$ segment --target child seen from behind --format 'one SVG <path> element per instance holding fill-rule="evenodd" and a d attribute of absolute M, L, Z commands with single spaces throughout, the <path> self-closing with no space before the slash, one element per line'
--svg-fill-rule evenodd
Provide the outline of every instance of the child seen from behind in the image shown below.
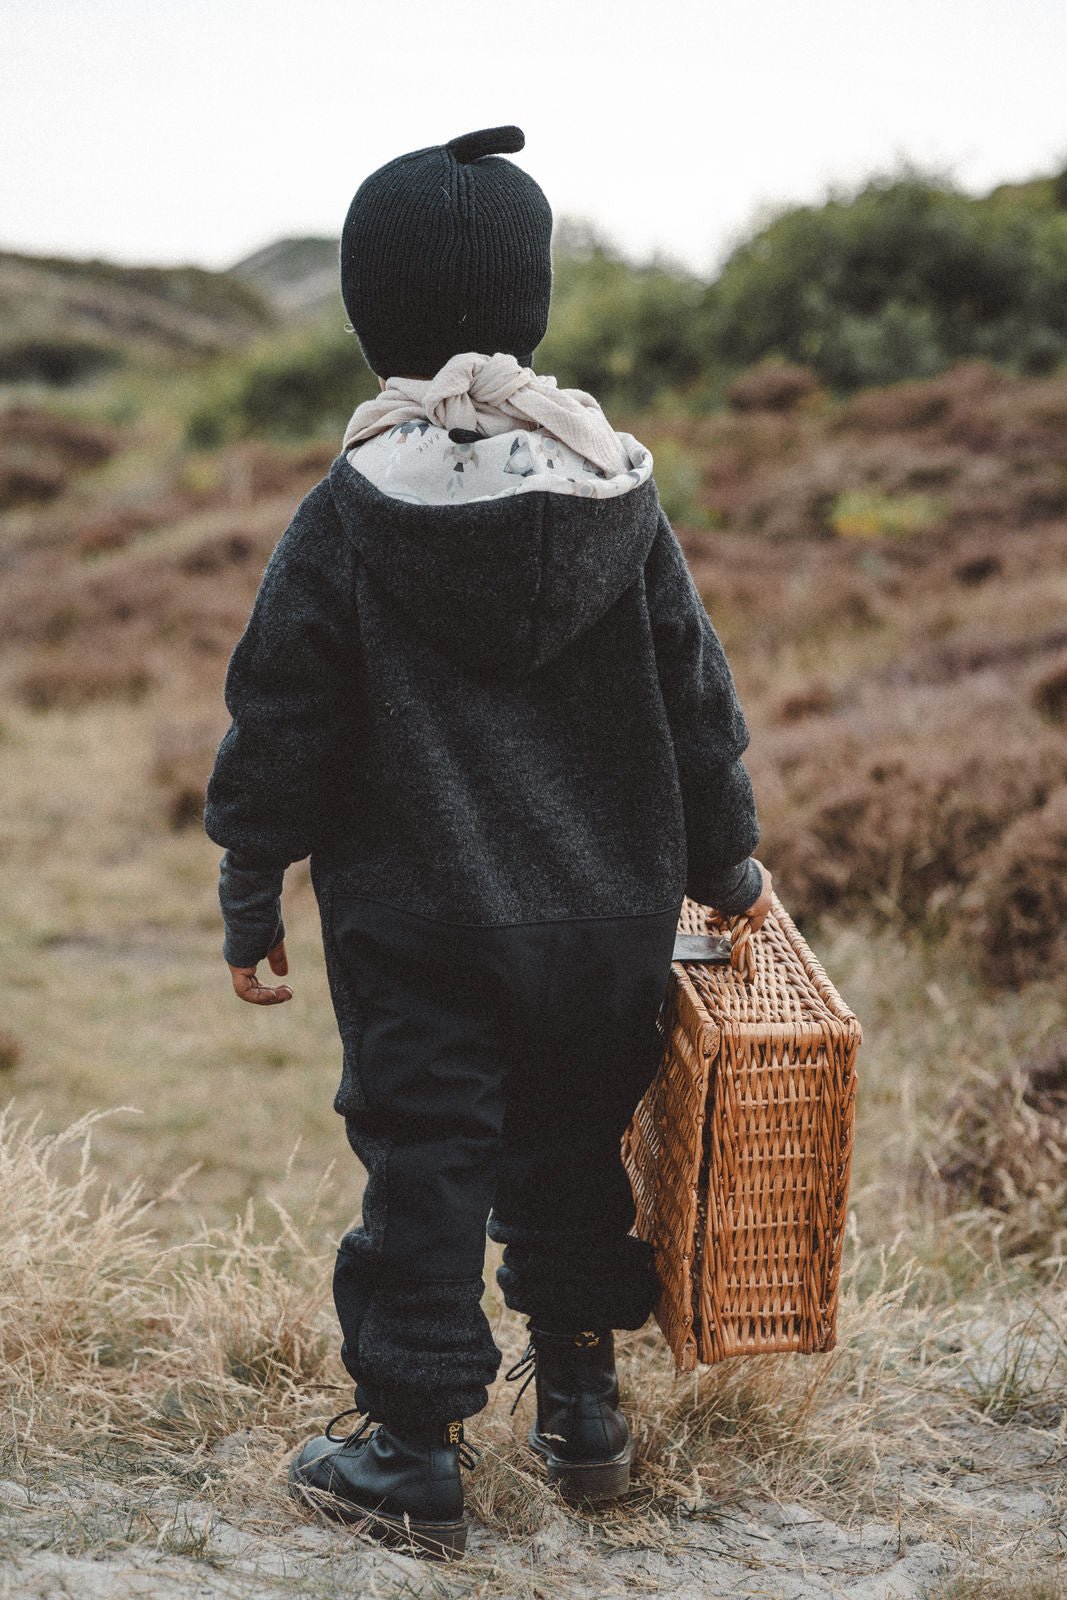
<path fill-rule="evenodd" d="M 357 408 L 329 474 L 306 495 L 272 555 L 225 680 L 231 718 L 208 787 L 205 829 L 220 847 L 225 956 L 238 996 L 261 1005 L 288 1001 L 292 989 L 260 982 L 257 965 L 288 974 L 279 895 L 285 866 L 309 856 L 343 1058 L 335 1105 L 367 1176 L 360 1223 L 339 1242 L 332 1289 L 356 1405 L 300 1450 L 289 1471 L 293 1492 L 380 1537 L 446 1556 L 463 1551 L 464 1423 L 484 1407 L 501 1359 L 482 1305 L 485 1232 L 504 1248 L 497 1278 L 505 1306 L 527 1318 L 528 1351 L 509 1375 L 535 1381 L 530 1443 L 566 1495 L 609 1499 L 628 1488 L 632 1448 L 614 1364 L 614 1331 L 642 1327 L 659 1294 L 651 1247 L 632 1233 L 635 1211 L 619 1141 L 660 1060 L 658 1023 L 683 895 L 760 924 L 770 904 L 770 876 L 752 856 L 759 830 L 742 755 L 749 738 L 727 662 L 658 497 L 649 450 L 612 427 L 594 398 L 531 370 L 550 310 L 552 213 L 540 187 L 505 155 L 523 148 L 520 130 L 498 127 L 404 155 L 369 175 L 351 202 L 340 245 L 344 304 L 382 393 Z"/>

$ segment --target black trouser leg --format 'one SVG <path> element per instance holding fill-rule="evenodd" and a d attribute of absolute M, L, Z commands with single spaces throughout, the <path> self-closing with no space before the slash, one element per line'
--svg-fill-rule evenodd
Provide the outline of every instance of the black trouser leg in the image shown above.
<path fill-rule="evenodd" d="M 456 927 L 355 896 L 334 904 L 328 967 L 346 1049 L 346 1085 L 341 1103 L 350 1142 L 368 1170 L 361 1226 L 345 1236 L 338 1253 L 333 1291 L 344 1338 L 342 1356 L 357 1385 L 357 1405 L 394 1424 L 466 1418 L 484 1406 L 501 1358 L 480 1305 L 486 1229 L 506 1247 L 498 1278 L 507 1305 L 550 1327 L 640 1327 L 659 1293 L 649 1246 L 631 1236 L 634 1203 L 620 1153 L 620 1138 L 659 1061 L 660 1038 L 654 1023 L 667 983 L 678 913 L 493 927 Z"/>
<path fill-rule="evenodd" d="M 491 1202 L 503 1115 L 503 1063 L 498 1041 L 500 998 L 476 957 L 440 923 L 363 899 L 338 901 L 333 914 L 334 954 L 344 970 L 334 995 L 357 1010 L 357 1026 L 344 1029 L 350 1054 L 348 1076 L 355 1089 L 344 1109 L 349 1141 L 367 1169 L 362 1225 L 342 1239 L 334 1275 L 334 1297 L 343 1335 L 342 1358 L 356 1382 L 356 1403 L 397 1428 L 471 1416 L 484 1406 L 501 1358 L 481 1306 L 486 1221 Z"/>
<path fill-rule="evenodd" d="M 679 910 L 659 915 L 548 925 L 543 963 L 552 1004 L 544 1005 L 545 986 L 524 993 L 524 1034 L 509 1075 L 501 1154 L 489 1235 L 506 1246 L 498 1278 L 507 1305 L 546 1328 L 640 1327 L 654 1308 L 659 1289 L 650 1246 L 630 1233 L 636 1211 L 619 1141 L 659 1064 L 662 1042 L 655 1023 L 669 975 Z"/>

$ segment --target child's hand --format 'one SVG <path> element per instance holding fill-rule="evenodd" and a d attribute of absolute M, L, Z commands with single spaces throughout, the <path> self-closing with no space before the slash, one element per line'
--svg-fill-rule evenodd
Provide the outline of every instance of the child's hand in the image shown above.
<path fill-rule="evenodd" d="M 772 891 L 772 874 L 756 859 L 756 864 L 760 870 L 762 885 L 760 895 L 750 908 L 744 913 L 753 932 L 758 931 L 762 926 L 766 916 L 771 909 Z"/>
<path fill-rule="evenodd" d="M 287 983 L 274 988 L 261 984 L 256 977 L 256 967 L 241 967 L 229 966 L 234 990 L 240 999 L 258 1005 L 280 1004 L 293 998 L 293 991 Z M 273 973 L 281 977 L 289 973 L 284 938 L 268 954 L 267 959 Z"/>

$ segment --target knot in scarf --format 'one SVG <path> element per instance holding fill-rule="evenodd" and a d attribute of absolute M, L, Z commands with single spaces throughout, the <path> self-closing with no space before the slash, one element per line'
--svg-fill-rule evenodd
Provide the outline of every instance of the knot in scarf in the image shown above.
<path fill-rule="evenodd" d="M 444 429 L 462 428 L 487 437 L 518 428 L 538 428 L 570 447 L 608 476 L 628 469 L 629 456 L 594 396 L 577 389 L 559 389 L 555 377 L 536 374 L 531 368 L 521 366 L 513 355 L 500 352 L 491 355 L 469 352 L 453 356 L 432 379 L 390 377 L 382 393 L 357 407 L 344 433 L 344 450 L 404 422 L 424 420 Z"/>

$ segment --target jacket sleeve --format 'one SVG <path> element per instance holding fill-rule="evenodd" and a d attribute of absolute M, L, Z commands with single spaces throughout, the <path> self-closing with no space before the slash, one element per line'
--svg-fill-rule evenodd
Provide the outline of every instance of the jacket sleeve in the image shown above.
<path fill-rule="evenodd" d="M 660 682 L 674 746 L 686 829 L 688 859 L 686 895 L 729 916 L 743 912 L 758 898 L 761 886 L 759 868 L 750 856 L 760 835 L 750 779 L 740 758 L 749 743 L 749 734 L 723 647 L 710 621 L 679 543 L 662 510 L 656 537 L 645 566 L 646 590 Z"/>
<path fill-rule="evenodd" d="M 307 512 L 295 518 L 267 564 L 247 625 L 232 654 L 225 681 L 225 699 L 232 721 L 220 744 L 206 790 L 204 825 L 208 836 L 227 851 L 221 862 L 219 889 L 226 934 L 222 953 L 232 965 L 253 965 L 285 934 L 279 904 L 284 867 L 310 854 L 328 835 L 344 736 L 344 709 L 356 670 L 356 620 L 350 569 L 342 540 L 320 554 L 326 541 L 309 537 Z"/>

